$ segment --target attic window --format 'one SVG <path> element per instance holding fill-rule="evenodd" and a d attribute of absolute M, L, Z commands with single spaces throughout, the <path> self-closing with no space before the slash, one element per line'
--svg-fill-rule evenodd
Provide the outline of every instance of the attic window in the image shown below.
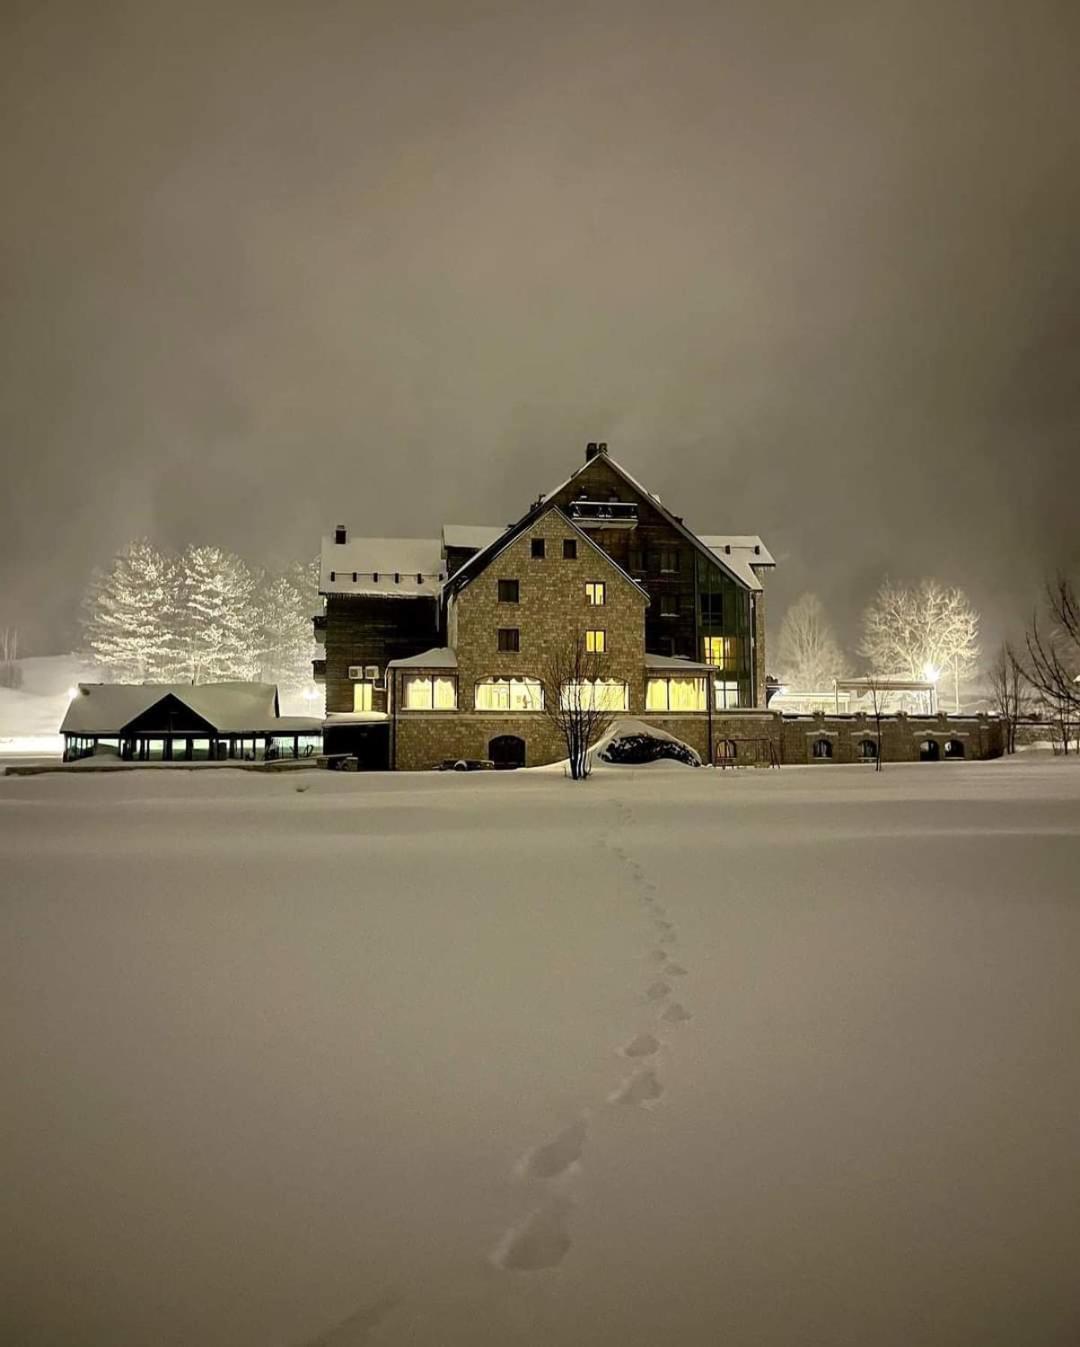
<path fill-rule="evenodd" d="M 577 558 L 577 540 L 573 538 L 568 538 L 563 540 L 563 559 L 573 560 Z"/>
<path fill-rule="evenodd" d="M 534 559 L 543 559 L 545 556 L 545 539 L 541 537 L 536 537 L 531 539 L 531 557 Z"/>

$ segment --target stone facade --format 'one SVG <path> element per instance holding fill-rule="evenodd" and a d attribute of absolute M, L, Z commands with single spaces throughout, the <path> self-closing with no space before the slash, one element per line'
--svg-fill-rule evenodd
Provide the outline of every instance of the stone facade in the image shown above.
<path fill-rule="evenodd" d="M 457 656 L 457 711 L 411 711 L 403 709 L 401 679 L 422 669 L 395 672 L 392 762 L 400 769 L 431 767 L 450 757 L 488 758 L 491 738 L 512 734 L 525 741 L 527 765 L 555 762 L 565 755 L 565 745 L 544 712 L 475 711 L 477 681 L 492 677 L 533 678 L 543 682 L 550 657 L 587 630 L 603 631 L 605 651 L 596 658 L 600 676 L 628 684 L 628 715 L 641 715 L 645 694 L 645 613 L 648 597 L 583 533 L 554 508 L 541 515 L 452 599 L 447 621 L 448 641 Z M 499 650 L 498 630 L 511 629 L 519 633 L 518 651 Z M 499 601 L 499 581 L 517 582 L 518 602 Z M 590 581 L 604 584 L 604 604 L 589 603 L 586 587 Z M 544 557 L 533 556 L 533 539 L 544 541 Z M 574 557 L 563 555 L 566 542 L 573 543 Z"/>

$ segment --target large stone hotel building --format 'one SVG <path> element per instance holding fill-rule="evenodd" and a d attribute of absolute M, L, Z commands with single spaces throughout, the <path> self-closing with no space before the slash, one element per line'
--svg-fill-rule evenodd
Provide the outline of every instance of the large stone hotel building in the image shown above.
<path fill-rule="evenodd" d="M 584 463 L 509 526 L 444 525 L 439 538 L 356 538 L 342 525 L 322 542 L 320 588 L 326 611 L 315 619 L 316 638 L 325 648 L 314 674 L 326 686 L 325 750 L 355 755 L 365 768 L 425 769 L 456 759 L 485 759 L 504 766 L 541 765 L 566 757 L 566 745 L 544 711 L 545 671 L 566 642 L 584 642 L 594 676 L 582 691 L 603 707 L 666 731 L 694 748 L 706 762 L 737 755 L 744 760 L 850 760 L 877 755 L 876 732 L 858 715 L 839 729 L 819 717 L 785 717 L 766 709 L 764 577 L 775 562 L 758 536 L 697 535 L 657 497 L 609 456 L 606 444 L 588 444 Z M 915 727 L 959 748 L 960 727 Z M 916 757 L 905 725 L 892 756 Z M 980 739 L 967 756 L 984 756 Z"/>

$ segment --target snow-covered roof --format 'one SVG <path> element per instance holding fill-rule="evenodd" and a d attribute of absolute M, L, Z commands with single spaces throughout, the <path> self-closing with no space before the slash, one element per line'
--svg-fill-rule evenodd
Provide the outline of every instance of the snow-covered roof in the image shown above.
<path fill-rule="evenodd" d="M 718 559 L 752 590 L 762 590 L 762 584 L 753 567 L 773 567 L 777 563 L 757 535 L 699 535 L 701 541 L 716 555 Z"/>
<path fill-rule="evenodd" d="M 77 693 L 70 703 L 60 729 L 64 734 L 114 735 L 166 698 L 171 695 L 222 734 L 284 730 L 302 732 L 319 728 L 320 720 L 314 717 L 279 717 L 277 687 L 272 684 L 241 682 L 225 682 L 213 684 L 79 684 Z"/>
<path fill-rule="evenodd" d="M 714 670 L 719 666 L 692 661 L 684 657 L 650 653 L 646 653 L 644 659 L 645 667 L 656 672 L 679 673 L 706 673 Z"/>
<path fill-rule="evenodd" d="M 348 537 L 345 543 L 336 543 L 332 534 L 322 538 L 320 569 L 320 593 L 404 597 L 436 597 L 445 574 L 441 540 L 429 538 L 398 538 Z"/>
<path fill-rule="evenodd" d="M 413 656 L 390 660 L 387 667 L 402 668 L 457 668 L 458 663 L 455 649 L 446 647 L 432 649 Z"/>
<path fill-rule="evenodd" d="M 324 728 L 342 724 L 355 724 L 387 721 L 390 717 L 386 711 L 367 711 L 332 713 L 327 713 L 322 723 Z"/>
<path fill-rule="evenodd" d="M 444 548 L 474 549 L 479 550 L 487 546 L 506 531 L 507 526 L 475 525 L 458 525 L 444 524 L 442 528 L 442 539 Z"/>

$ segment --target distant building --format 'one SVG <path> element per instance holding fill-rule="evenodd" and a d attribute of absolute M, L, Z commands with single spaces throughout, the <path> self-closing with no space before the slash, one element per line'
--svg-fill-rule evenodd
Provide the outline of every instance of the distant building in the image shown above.
<path fill-rule="evenodd" d="M 97 754 L 135 762 L 190 762 L 315 756 L 322 746 L 322 721 L 313 717 L 280 717 L 277 688 L 273 684 L 228 682 L 213 684 L 79 684 L 59 730 L 64 738 L 64 761 L 71 761 Z"/>
<path fill-rule="evenodd" d="M 428 768 L 447 758 L 476 756 L 512 765 L 552 762 L 566 753 L 542 710 L 544 660 L 568 637 L 581 636 L 599 656 L 605 673 L 594 693 L 614 709 L 663 727 L 708 753 L 709 721 L 720 711 L 760 708 L 765 704 L 763 576 L 775 563 L 760 539 L 752 535 L 698 535 L 608 455 L 606 445 L 589 444 L 584 464 L 508 527 L 445 525 L 439 538 L 351 538 L 343 525 L 323 542 L 320 581 L 325 610 L 314 624 L 326 656 L 315 663 L 315 677 L 326 686 L 326 751 L 354 752 L 367 767 Z"/>

